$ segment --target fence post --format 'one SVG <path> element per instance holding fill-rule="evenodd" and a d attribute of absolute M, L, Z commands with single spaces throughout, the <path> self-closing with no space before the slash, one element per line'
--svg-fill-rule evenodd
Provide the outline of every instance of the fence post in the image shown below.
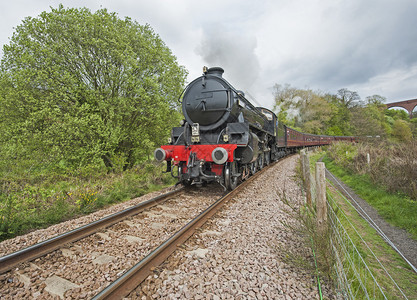
<path fill-rule="evenodd" d="M 316 200 L 317 218 L 317 224 L 319 228 L 319 229 L 324 228 L 327 221 L 327 216 L 326 193 L 325 170 L 325 164 L 322 162 L 317 162 L 316 165 L 316 184 L 317 196 Z"/>
<path fill-rule="evenodd" d="M 305 166 L 303 157 L 305 154 L 305 149 L 302 149 L 300 152 L 301 169 L 301 170 L 303 178 L 304 177 L 305 171 L 304 172 Z"/>
<path fill-rule="evenodd" d="M 302 170 L 304 179 L 304 185 L 306 193 L 306 199 L 307 205 L 311 207 L 312 205 L 311 185 L 311 180 L 309 159 L 304 148 L 300 153 L 301 153 Z"/>

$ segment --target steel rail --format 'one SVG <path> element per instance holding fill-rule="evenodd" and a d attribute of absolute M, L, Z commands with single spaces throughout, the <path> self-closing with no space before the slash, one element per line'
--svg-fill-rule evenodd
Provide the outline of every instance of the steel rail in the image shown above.
<path fill-rule="evenodd" d="M 242 183 L 235 189 L 219 199 L 164 242 L 150 253 L 143 259 L 113 282 L 93 298 L 93 300 L 112 299 L 121 299 L 126 296 L 131 292 L 152 273 L 154 269 L 167 259 L 172 253 L 188 239 L 192 236 L 195 231 L 199 228 L 228 202 L 232 198 L 251 182 L 268 169 L 276 164 L 276 162 L 265 167 Z"/>
<path fill-rule="evenodd" d="M 170 197 L 174 196 L 182 192 L 184 190 L 178 189 L 153 198 L 121 211 L 110 215 L 98 220 L 80 227 L 44 241 L 7 255 L 0 257 L 0 274 L 10 270 L 15 266 L 23 262 L 27 262 L 51 252 L 62 247 L 62 245 L 79 240 L 94 233 L 103 228 L 117 223 L 126 218 L 137 214 L 146 209 L 154 206 Z"/>

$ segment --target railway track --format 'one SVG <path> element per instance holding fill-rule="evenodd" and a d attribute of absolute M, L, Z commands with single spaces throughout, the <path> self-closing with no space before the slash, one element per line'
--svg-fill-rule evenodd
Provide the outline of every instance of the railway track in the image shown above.
<path fill-rule="evenodd" d="M 76 298 L 91 297 L 96 295 L 95 299 L 107 299 L 118 298 L 128 294 L 152 272 L 153 268 L 161 263 L 199 227 L 247 184 L 258 176 L 261 172 L 251 177 L 236 189 L 213 203 L 213 198 L 219 198 L 223 192 L 221 188 L 214 192 L 208 189 L 204 191 L 207 195 L 202 196 L 200 190 L 185 191 L 181 190 L 162 195 L 74 230 L 0 258 L 0 269 L 7 284 L 0 290 L 0 296 L 6 298 L 38 296 L 46 292 L 53 295 Z M 182 206 L 181 210 L 187 211 L 185 216 L 177 209 Z M 109 286 L 99 293 L 103 286 L 107 286 L 111 282 Z M 164 221 L 156 220 L 163 215 Z M 57 286 L 59 290 L 54 290 L 51 286 Z M 146 232 L 147 237 L 140 236 Z M 196 218 L 189 217 L 199 214 Z M 113 253 L 107 251 L 111 248 Z M 123 241 L 113 242 L 118 239 Z"/>
<path fill-rule="evenodd" d="M 45 241 L 7 255 L 0 257 L 0 274 L 10 270 L 14 267 L 21 263 L 30 261 L 47 254 L 63 246 L 68 243 L 74 242 L 99 231 L 100 229 L 105 228 L 121 221 L 133 215 L 135 215 L 145 210 L 165 201 L 170 197 L 174 197 L 184 191 L 182 189 L 169 192 L 165 194 L 161 195 L 119 212 L 113 214 L 94 222 L 49 239 Z"/>
<path fill-rule="evenodd" d="M 219 199 L 207 208 L 178 231 L 160 245 L 153 251 L 138 263 L 121 276 L 93 298 L 94 300 L 111 299 L 120 299 L 128 295 L 154 271 L 156 267 L 166 260 L 174 251 L 193 235 L 193 233 L 205 223 L 209 219 L 214 215 L 230 200 L 252 181 L 274 164 L 272 164 L 260 171 L 241 184 L 235 189 Z"/>
<path fill-rule="evenodd" d="M 77 241 L 67 242 L 58 249 L 34 260 L 14 265 L 13 270 L 0 275 L 0 299 L 21 299 L 43 297 L 49 298 L 53 297 L 83 299 L 92 297 L 144 257 L 161 243 L 209 205 L 224 192 L 220 187 L 215 191 L 205 191 L 206 195 L 202 195 L 201 191 L 194 189 L 190 189 L 185 192 L 167 194 L 167 200 L 162 197 L 148 201 L 148 207 L 140 212 L 111 225 Z M 38 255 L 42 245 L 46 245 L 50 243 L 42 243 L 32 247 Z M 22 251 L 6 256 L 16 260 Z M 153 202 L 159 202 L 152 206 Z M 3 257 L 3 262 L 7 261 Z"/>

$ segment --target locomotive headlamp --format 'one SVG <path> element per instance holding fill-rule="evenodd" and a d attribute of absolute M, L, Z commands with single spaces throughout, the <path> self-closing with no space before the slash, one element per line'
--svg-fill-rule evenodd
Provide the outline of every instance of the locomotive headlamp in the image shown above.
<path fill-rule="evenodd" d="M 172 142 L 172 138 L 170 136 L 168 139 L 168 144 L 171 144 Z"/>
<path fill-rule="evenodd" d="M 213 161 L 217 164 L 223 164 L 227 161 L 228 157 L 228 153 L 225 149 L 221 147 L 216 147 L 212 152 L 212 157 Z"/>
<path fill-rule="evenodd" d="M 227 134 L 223 135 L 223 140 L 224 142 L 228 142 L 229 140 L 229 136 L 230 135 Z"/>
<path fill-rule="evenodd" d="M 180 126 L 183 126 L 185 124 L 185 120 L 183 118 L 180 122 Z"/>
<path fill-rule="evenodd" d="M 166 156 L 166 152 L 165 150 L 161 148 L 157 148 L 154 152 L 154 156 L 156 160 L 160 162 L 165 160 L 165 159 L 167 155 Z"/>

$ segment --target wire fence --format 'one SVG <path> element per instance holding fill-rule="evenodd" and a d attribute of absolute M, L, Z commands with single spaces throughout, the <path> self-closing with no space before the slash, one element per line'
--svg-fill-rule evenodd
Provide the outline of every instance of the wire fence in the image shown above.
<path fill-rule="evenodd" d="M 377 278 L 386 278 L 391 282 L 390 287 L 394 287 L 395 291 L 390 291 L 400 299 L 408 299 L 407 297 L 389 273 L 384 265 L 371 248 L 361 232 L 352 221 L 352 216 L 344 211 L 344 206 L 347 205 L 353 207 L 359 215 L 363 214 L 340 192 L 335 196 L 327 192 L 327 221 L 330 227 L 330 246 L 334 262 L 333 267 L 336 280 L 336 290 L 338 298 L 347 299 L 388 299 L 386 284 L 382 284 Z M 317 187 L 315 176 L 311 175 L 308 155 L 301 153 L 307 156 L 307 164 L 308 168 L 306 169 L 306 163 L 303 163 L 304 182 L 306 175 L 310 177 L 309 187 L 312 201 L 314 206 L 317 195 Z M 370 263 L 378 266 L 378 276 L 375 275 L 374 267 L 370 267 Z"/>

